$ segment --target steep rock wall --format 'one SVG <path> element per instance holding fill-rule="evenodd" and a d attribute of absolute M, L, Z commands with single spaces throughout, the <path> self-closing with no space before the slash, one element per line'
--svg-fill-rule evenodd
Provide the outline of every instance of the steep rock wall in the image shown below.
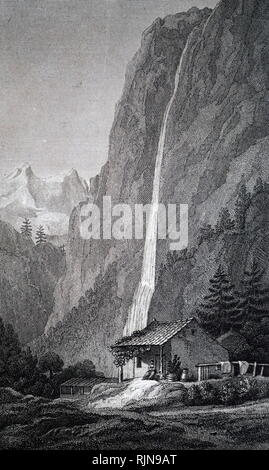
<path fill-rule="evenodd" d="M 268 61 L 269 5 L 267 0 L 222 0 L 213 11 L 193 9 L 186 13 L 159 19 L 144 33 L 141 48 L 128 68 L 123 96 L 117 107 L 110 138 L 109 158 L 101 173 L 95 192 L 95 201 L 100 204 L 104 195 L 111 195 L 113 204 L 120 201 L 131 204 L 150 202 L 157 144 L 164 110 L 170 96 L 176 67 L 187 39 L 188 47 L 177 95 L 170 115 L 162 173 L 161 198 L 162 202 L 189 203 L 189 248 L 175 277 L 164 277 L 157 286 L 152 303 L 150 315 L 167 320 L 189 315 L 207 288 L 207 282 L 220 258 L 225 259 L 229 269 L 235 270 L 234 263 L 229 266 L 229 260 L 238 259 L 241 252 L 243 265 L 251 254 L 252 240 L 249 234 L 221 236 L 213 242 L 198 244 L 199 228 L 203 222 L 215 223 L 220 209 L 227 205 L 232 213 L 240 182 L 244 178 L 250 190 L 259 175 L 266 181 L 269 175 L 268 156 Z M 47 326 L 47 336 L 36 346 L 37 350 L 54 349 L 71 362 L 89 356 L 106 374 L 113 375 L 112 358 L 108 348 L 122 333 L 128 309 L 140 276 L 143 247 L 143 241 L 106 241 L 87 242 L 79 237 L 79 212 L 77 208 L 70 219 L 70 252 L 66 276 L 58 286 L 56 292 L 56 304 Z M 166 258 L 168 243 L 158 242 L 158 267 Z M 97 292 L 95 302 L 83 302 L 85 291 L 91 287 Z M 266 222 L 266 208 L 255 234 L 268 229 Z M 66 315 L 73 305 L 77 305 L 81 296 L 80 306 L 70 315 Z"/>

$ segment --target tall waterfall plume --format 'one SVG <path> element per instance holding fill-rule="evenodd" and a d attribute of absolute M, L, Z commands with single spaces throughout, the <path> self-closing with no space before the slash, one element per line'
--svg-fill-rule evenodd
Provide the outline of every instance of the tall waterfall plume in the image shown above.
<path fill-rule="evenodd" d="M 176 71 L 174 89 L 173 93 L 167 105 L 162 123 L 158 145 L 153 183 L 153 188 L 150 212 L 147 227 L 143 258 L 141 277 L 140 281 L 135 291 L 133 301 L 128 313 L 127 321 L 124 328 L 123 335 L 126 336 L 130 335 L 135 331 L 143 329 L 147 326 L 148 316 L 148 312 L 155 287 L 156 252 L 158 223 L 158 212 L 159 194 L 161 170 L 165 144 L 167 124 L 170 111 L 176 95 L 179 83 L 180 74 L 188 42 L 188 40 L 181 55 L 180 62 Z"/>

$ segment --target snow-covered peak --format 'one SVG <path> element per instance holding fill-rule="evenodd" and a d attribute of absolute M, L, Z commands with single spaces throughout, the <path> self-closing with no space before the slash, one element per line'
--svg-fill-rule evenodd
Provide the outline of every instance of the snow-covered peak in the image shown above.
<path fill-rule="evenodd" d="M 77 170 L 73 168 L 72 168 L 67 172 L 66 176 L 79 176 Z"/>
<path fill-rule="evenodd" d="M 29 176 L 33 174 L 33 172 L 31 166 L 28 162 L 26 162 L 20 167 L 14 170 L 9 174 L 8 174 L 6 178 L 9 180 L 12 180 L 25 175 L 25 176 Z"/>
<path fill-rule="evenodd" d="M 17 227 L 18 218 L 28 217 L 33 218 L 39 218 L 41 213 L 43 218 L 50 219 L 55 226 L 53 214 L 57 214 L 58 220 L 64 219 L 66 224 L 64 231 L 67 232 L 68 226 L 68 218 L 73 208 L 80 202 L 87 199 L 89 191 L 88 186 L 84 179 L 80 177 L 77 171 L 73 168 L 61 175 L 54 175 L 48 178 L 40 178 L 34 173 L 30 164 L 26 161 L 23 165 L 1 179 L 0 190 L 0 218 L 7 220 Z M 65 217 L 59 217 L 62 213 Z M 55 230 L 52 231 L 55 236 Z"/>
<path fill-rule="evenodd" d="M 29 162 L 25 162 L 21 167 L 22 170 L 25 171 L 30 169 L 31 171 L 31 166 Z"/>

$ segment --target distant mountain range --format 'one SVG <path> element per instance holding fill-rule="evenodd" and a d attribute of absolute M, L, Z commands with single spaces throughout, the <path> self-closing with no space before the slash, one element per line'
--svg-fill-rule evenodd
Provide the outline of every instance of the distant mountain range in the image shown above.
<path fill-rule="evenodd" d="M 22 167 L 18 168 L 11 173 L 1 178 L 0 183 L 0 218 L 10 223 L 18 230 L 24 217 L 31 219 L 34 230 L 38 225 L 43 225 L 47 234 L 52 237 L 65 235 L 68 231 L 69 217 L 73 208 L 81 201 L 85 200 L 89 195 L 89 187 L 86 181 L 80 177 L 77 171 L 73 169 L 63 175 L 52 176 L 46 179 L 37 177 L 29 164 L 25 163 Z"/>

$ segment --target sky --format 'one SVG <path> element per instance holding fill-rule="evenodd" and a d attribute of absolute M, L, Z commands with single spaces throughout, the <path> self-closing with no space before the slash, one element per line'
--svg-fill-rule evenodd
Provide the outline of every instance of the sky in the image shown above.
<path fill-rule="evenodd" d="M 126 66 L 140 45 L 141 34 L 152 22 L 155 18 L 187 10 L 193 6 L 201 8 L 205 6 L 214 7 L 218 0 L 0 0 L 0 154 L 0 174 L 4 174 L 28 161 L 37 174 L 44 177 L 58 173 L 65 173 L 71 168 L 75 168 L 87 179 L 97 174 L 107 158 L 109 135 L 113 120 L 115 106 L 120 97 L 123 86 Z"/>

